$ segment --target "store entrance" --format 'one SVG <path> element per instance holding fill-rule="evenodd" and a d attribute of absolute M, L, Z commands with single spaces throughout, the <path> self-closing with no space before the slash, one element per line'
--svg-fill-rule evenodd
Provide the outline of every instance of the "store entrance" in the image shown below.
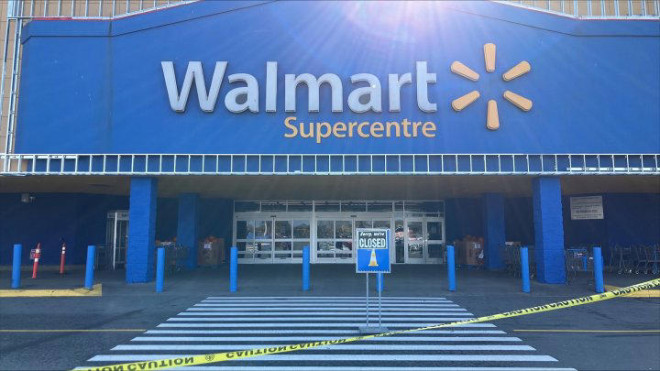
<path fill-rule="evenodd" d="M 391 240 L 390 261 L 396 264 L 437 264 L 445 262 L 444 204 L 439 201 L 269 201 L 236 202 L 234 218 L 234 242 L 238 249 L 239 263 L 302 263 L 302 247 L 309 245 L 311 263 L 336 263 L 353 264 L 355 260 L 355 250 L 353 244 L 356 228 L 382 228 L 391 230 Z"/>
<path fill-rule="evenodd" d="M 406 218 L 404 221 L 405 228 L 403 229 L 408 233 L 404 233 L 395 244 L 398 254 L 400 254 L 401 247 L 403 247 L 403 259 L 405 263 L 416 264 L 433 264 L 444 263 L 445 250 L 444 246 L 443 219 L 436 217 L 424 217 L 422 218 Z M 400 255 L 397 255 L 397 263 L 401 259 Z"/>

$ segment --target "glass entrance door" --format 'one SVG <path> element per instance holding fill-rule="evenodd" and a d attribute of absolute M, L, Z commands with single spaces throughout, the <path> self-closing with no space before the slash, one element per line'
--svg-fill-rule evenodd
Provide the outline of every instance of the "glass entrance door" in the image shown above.
<path fill-rule="evenodd" d="M 424 263 L 425 252 L 424 233 L 424 224 L 422 220 L 409 219 L 405 221 L 407 226 L 406 231 L 406 263 Z"/>
<path fill-rule="evenodd" d="M 405 259 L 406 263 L 418 264 L 433 263 L 444 263 L 444 227 L 442 219 L 427 217 L 425 218 L 409 218 L 405 220 L 405 230 L 404 234 L 405 250 Z"/>
<path fill-rule="evenodd" d="M 445 250 L 443 220 L 432 218 L 434 219 L 427 218 L 425 223 L 427 236 L 426 241 L 426 263 L 444 263 Z"/>
<path fill-rule="evenodd" d="M 353 223 L 351 219 L 343 218 L 334 218 L 330 219 L 317 219 L 317 225 L 316 236 L 317 240 L 316 253 L 316 262 L 322 263 L 327 262 L 351 263 L 353 260 Z"/>

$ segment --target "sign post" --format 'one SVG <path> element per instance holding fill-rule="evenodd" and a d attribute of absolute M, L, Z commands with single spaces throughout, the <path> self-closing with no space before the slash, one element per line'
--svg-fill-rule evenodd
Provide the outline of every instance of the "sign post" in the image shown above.
<path fill-rule="evenodd" d="M 382 327 L 381 302 L 381 293 L 378 289 L 378 327 L 369 325 L 369 273 L 390 273 L 391 271 L 389 246 L 390 246 L 390 229 L 364 229 L 358 228 L 356 231 L 356 238 L 355 243 L 357 256 L 356 263 L 356 273 L 366 273 L 366 326 L 360 328 L 360 333 L 379 333 L 388 331 L 387 327 Z"/>

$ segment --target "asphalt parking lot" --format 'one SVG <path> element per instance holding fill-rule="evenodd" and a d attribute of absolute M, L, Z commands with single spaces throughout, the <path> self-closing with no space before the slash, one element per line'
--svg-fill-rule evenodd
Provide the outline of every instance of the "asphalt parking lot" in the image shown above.
<path fill-rule="evenodd" d="M 226 267 L 176 273 L 166 277 L 165 292 L 156 294 L 154 283 L 126 285 L 121 272 L 98 272 L 95 282 L 103 284 L 103 294 L 99 297 L 80 297 L 2 298 L 0 302 L 0 370 L 60 370 L 89 365 L 88 360 L 96 355 L 112 353 L 111 349 L 121 344 L 132 344 L 131 339 L 168 321 L 178 314 L 214 296 L 217 303 L 236 298 L 267 298 L 364 297 L 364 277 L 354 273 L 354 266 L 312 266 L 311 291 L 301 291 L 300 267 L 288 265 L 239 266 L 239 289 L 237 293 L 230 294 Z M 556 358 L 559 366 L 584 370 L 660 370 L 660 298 L 618 298 L 609 301 L 493 322 L 506 336 L 517 337 L 540 353 Z M 593 294 L 593 285 L 588 274 L 576 275 L 567 285 L 548 285 L 532 282 L 532 294 L 520 292 L 520 280 L 503 273 L 459 269 L 456 292 L 447 291 L 446 272 L 436 266 L 394 266 L 392 274 L 386 277 L 383 298 L 444 298 L 478 317 Z M 83 272 L 73 272 L 62 278 L 54 272 L 43 272 L 38 280 L 32 281 L 27 274 L 23 275 L 23 289 L 81 287 L 83 282 Z M 620 287 L 653 279 L 651 275 L 612 275 L 605 276 L 605 283 Z M 438 362 L 423 364 L 439 368 L 448 365 Z M 1 281 L 0 289 L 7 289 L 10 283 L 8 279 Z M 483 364 L 465 362 L 461 366 L 476 367 Z M 354 363 L 355 368 L 366 364 Z"/>

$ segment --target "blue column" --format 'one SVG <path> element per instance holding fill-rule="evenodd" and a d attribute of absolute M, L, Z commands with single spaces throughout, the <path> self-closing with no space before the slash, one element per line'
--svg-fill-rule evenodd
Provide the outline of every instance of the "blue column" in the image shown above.
<path fill-rule="evenodd" d="M 310 246 L 305 246 L 303 247 L 302 270 L 302 291 L 309 291 L 310 287 Z"/>
<path fill-rule="evenodd" d="M 86 268 L 85 281 L 85 288 L 92 290 L 93 288 L 93 284 L 95 253 L 95 249 L 96 249 L 95 245 L 89 245 L 87 252 Z"/>
<path fill-rule="evenodd" d="M 596 293 L 604 293 L 603 272 L 603 262 L 602 255 L 600 247 L 593 247 L 594 270 L 595 290 Z"/>
<path fill-rule="evenodd" d="M 528 293 L 530 292 L 530 280 L 529 269 L 528 248 L 526 247 L 520 247 L 521 262 L 521 266 L 522 286 L 522 291 Z"/>
<path fill-rule="evenodd" d="M 448 289 L 452 292 L 456 290 L 455 267 L 455 250 L 453 245 L 447 245 L 447 258 L 448 280 Z"/>
<path fill-rule="evenodd" d="M 236 292 L 237 290 L 237 248 L 236 246 L 232 246 L 230 250 L 230 292 Z"/>
<path fill-rule="evenodd" d="M 126 283 L 142 283 L 152 281 L 154 274 L 155 234 L 156 218 L 157 186 L 157 179 L 145 177 L 131 178 L 130 195 L 129 228 L 129 234 L 126 261 Z"/>
<path fill-rule="evenodd" d="M 20 288 L 21 276 L 20 277 L 21 271 L 21 262 L 22 244 L 14 244 L 13 253 L 13 260 L 12 273 L 11 288 L 16 289 Z"/>
<path fill-rule="evenodd" d="M 157 258 L 156 281 L 156 292 L 163 292 L 164 280 L 164 275 L 165 255 L 165 251 L 164 247 L 159 247 L 157 250 Z"/>
<path fill-rule="evenodd" d="M 198 210 L 199 198 L 197 194 L 186 193 L 179 195 L 177 239 L 177 243 L 188 248 L 188 258 L 185 263 L 187 269 L 193 269 L 197 267 L 197 251 L 198 229 Z"/>
<path fill-rule="evenodd" d="M 560 179 L 556 177 L 541 177 L 533 179 L 533 209 L 535 236 L 535 257 L 537 268 L 538 282 L 557 284 L 566 282 L 566 273 L 564 259 L 564 238 Z"/>
<path fill-rule="evenodd" d="M 505 268 L 503 253 L 503 247 L 505 243 L 504 197 L 500 194 L 485 194 L 483 202 L 484 227 L 485 251 L 485 261 L 487 269 L 492 270 L 499 270 Z"/>

